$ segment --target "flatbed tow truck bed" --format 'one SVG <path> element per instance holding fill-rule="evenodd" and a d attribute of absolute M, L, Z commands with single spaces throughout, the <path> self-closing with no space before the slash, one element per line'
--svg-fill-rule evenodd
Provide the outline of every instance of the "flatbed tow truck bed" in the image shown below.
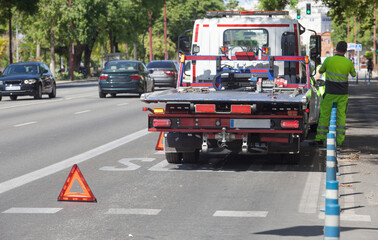
<path fill-rule="evenodd" d="M 292 104 L 295 103 L 299 104 L 306 103 L 307 90 L 302 91 L 297 89 L 298 90 L 287 91 L 288 89 L 279 93 L 265 92 L 232 91 L 213 91 L 205 88 L 203 89 L 188 88 L 186 89 L 173 89 L 162 91 L 144 94 L 141 98 L 142 101 L 147 103 L 170 102 L 180 102 L 203 103 L 209 102 L 216 103 L 214 102 L 245 103 L 288 103 Z"/>

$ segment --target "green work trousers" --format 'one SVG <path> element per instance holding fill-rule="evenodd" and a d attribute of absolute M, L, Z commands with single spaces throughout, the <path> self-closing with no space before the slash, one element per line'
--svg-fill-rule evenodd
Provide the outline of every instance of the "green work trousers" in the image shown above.
<path fill-rule="evenodd" d="M 337 121 L 336 125 L 337 145 L 340 146 L 343 144 L 345 137 L 346 129 L 345 124 L 346 126 L 346 118 L 348 99 L 348 95 L 325 94 L 321 102 L 320 107 L 320 115 L 317 130 L 317 134 L 314 141 L 322 141 L 326 140 L 329 128 L 330 118 L 332 110 L 333 103 L 337 103 Z"/>

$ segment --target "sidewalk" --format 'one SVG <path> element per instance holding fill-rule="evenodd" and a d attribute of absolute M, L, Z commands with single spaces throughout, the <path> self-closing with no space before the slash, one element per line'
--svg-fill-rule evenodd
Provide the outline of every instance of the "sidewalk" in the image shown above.
<path fill-rule="evenodd" d="M 360 71 L 358 85 L 355 79 L 349 82 L 349 101 L 347 117 L 347 131 L 344 146 L 338 155 L 339 159 L 340 170 L 339 182 L 340 206 L 342 210 L 341 217 L 341 239 L 360 239 L 371 240 L 378 239 L 378 119 L 378 77 L 373 78 L 369 85 L 364 76 L 364 72 Z"/>

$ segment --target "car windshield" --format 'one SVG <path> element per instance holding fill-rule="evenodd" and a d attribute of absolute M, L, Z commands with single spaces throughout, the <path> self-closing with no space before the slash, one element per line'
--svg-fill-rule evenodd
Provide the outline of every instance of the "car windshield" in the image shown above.
<path fill-rule="evenodd" d="M 147 67 L 148 68 L 172 68 L 172 63 L 170 62 L 150 62 Z"/>
<path fill-rule="evenodd" d="M 10 65 L 5 69 L 3 74 L 4 76 L 11 75 L 28 74 L 38 74 L 39 72 L 39 70 L 38 65 L 32 64 L 34 65 L 22 65 L 16 64 L 18 65 Z"/>
<path fill-rule="evenodd" d="M 134 62 L 110 62 L 108 63 L 107 63 L 104 69 L 104 71 L 109 72 L 119 72 L 130 71 L 134 71 L 138 70 L 138 64 Z"/>

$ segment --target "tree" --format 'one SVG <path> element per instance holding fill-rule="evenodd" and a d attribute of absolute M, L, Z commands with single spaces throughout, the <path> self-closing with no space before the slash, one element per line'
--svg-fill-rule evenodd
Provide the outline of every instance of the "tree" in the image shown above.
<path fill-rule="evenodd" d="M 13 62 L 12 49 L 12 21 L 13 11 L 18 11 L 23 12 L 27 14 L 31 14 L 35 12 L 37 10 L 37 6 L 36 6 L 39 0 L 4 0 L 0 1 L 0 24 L 4 23 L 8 20 L 9 28 L 9 59 L 11 64 Z"/>
<path fill-rule="evenodd" d="M 292 8 L 296 8 L 294 7 L 298 4 L 298 0 L 260 0 L 260 3 L 259 8 L 262 10 L 270 11 L 279 10 L 284 10 L 287 5 L 288 5 Z"/>

